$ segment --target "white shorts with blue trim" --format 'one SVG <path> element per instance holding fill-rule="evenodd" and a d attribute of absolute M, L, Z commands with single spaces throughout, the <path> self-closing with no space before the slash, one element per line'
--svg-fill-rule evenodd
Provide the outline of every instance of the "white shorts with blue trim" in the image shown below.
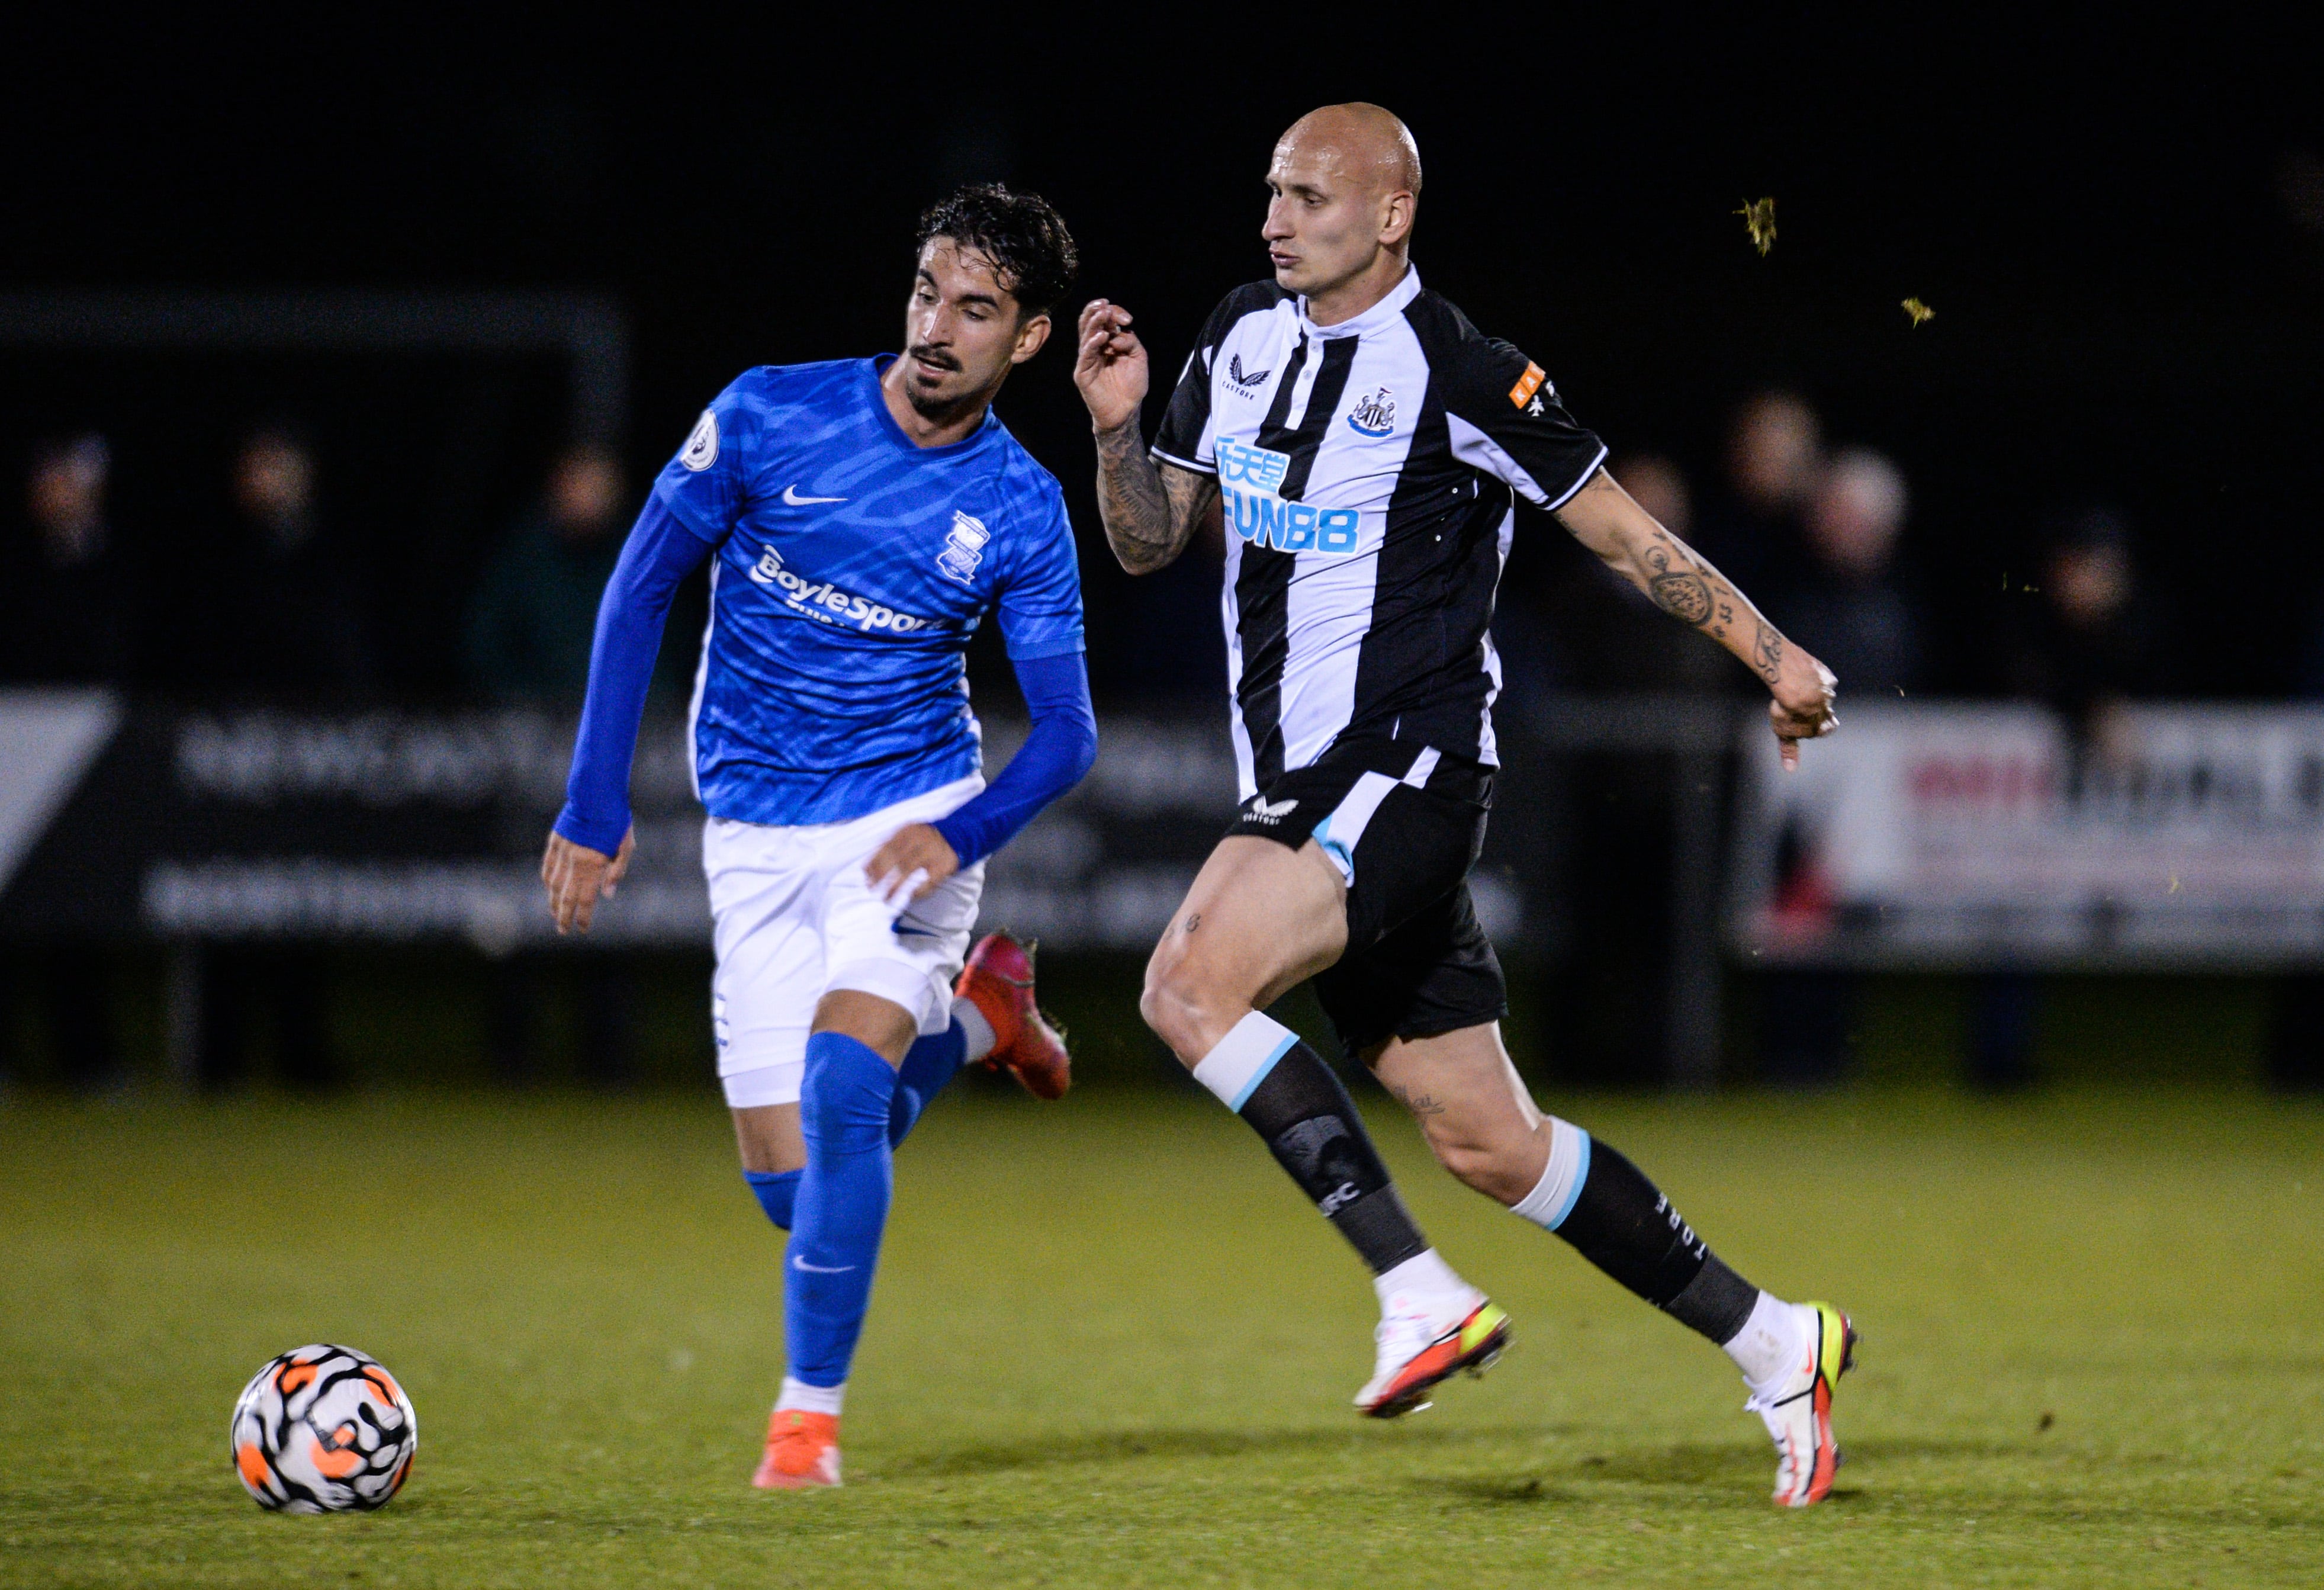
<path fill-rule="evenodd" d="M 945 817 L 982 790 L 984 780 L 973 775 L 861 818 L 830 824 L 779 827 L 713 818 L 706 824 L 704 846 L 716 957 L 711 1003 L 719 1075 L 729 1105 L 742 1108 L 798 1102 L 813 1013 L 825 993 L 844 989 L 872 994 L 905 1008 L 925 1034 L 942 1031 L 950 1022 L 951 987 L 963 966 L 981 899 L 985 864 L 975 863 L 899 912 L 874 895 L 862 864 L 898 828 Z"/>

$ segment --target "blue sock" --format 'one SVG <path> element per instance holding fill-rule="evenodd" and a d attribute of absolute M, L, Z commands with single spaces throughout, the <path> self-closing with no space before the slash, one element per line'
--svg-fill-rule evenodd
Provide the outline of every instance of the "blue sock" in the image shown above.
<path fill-rule="evenodd" d="M 778 1228 L 788 1233 L 793 1224 L 794 1207 L 803 1170 L 796 1169 L 785 1172 L 765 1172 L 745 1169 L 742 1174 L 770 1221 Z"/>
<path fill-rule="evenodd" d="M 809 1159 L 798 1190 L 786 1276 L 786 1322 L 791 1375 L 807 1385 L 827 1388 L 844 1384 L 865 1312 L 892 1189 L 892 1151 L 887 1135 L 898 1071 L 871 1048 L 842 1033 L 816 1032 L 808 1040 L 801 1100 L 801 1123 Z"/>
<path fill-rule="evenodd" d="M 966 1036 L 956 1020 L 944 1032 L 919 1038 L 906 1053 L 899 1075 L 899 1083 L 890 1111 L 888 1135 L 890 1146 L 899 1145 L 926 1108 L 964 1064 Z"/>

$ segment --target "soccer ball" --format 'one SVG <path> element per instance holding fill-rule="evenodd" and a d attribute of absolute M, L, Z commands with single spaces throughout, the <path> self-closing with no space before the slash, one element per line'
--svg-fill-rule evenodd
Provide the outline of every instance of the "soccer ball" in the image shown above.
<path fill-rule="evenodd" d="M 263 1366 L 241 1393 L 230 1426 L 230 1454 L 243 1485 L 263 1508 L 302 1514 L 378 1509 L 398 1492 L 409 1474 L 417 1441 L 415 1414 L 401 1388 L 374 1359 L 350 1348 L 320 1343 L 283 1354 Z"/>

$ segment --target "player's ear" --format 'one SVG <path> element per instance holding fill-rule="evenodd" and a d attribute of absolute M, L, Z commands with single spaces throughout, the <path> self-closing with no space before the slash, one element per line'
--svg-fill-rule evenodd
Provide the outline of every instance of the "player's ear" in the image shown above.
<path fill-rule="evenodd" d="M 1022 364 L 1035 356 L 1046 343 L 1052 328 L 1052 320 L 1048 312 L 1044 311 L 1026 319 L 1018 328 L 1016 343 L 1011 355 L 1011 365 Z"/>
<path fill-rule="evenodd" d="M 1393 247 L 1407 238 L 1413 226 L 1416 211 L 1416 196 L 1410 191 L 1398 190 L 1387 195 L 1379 239 L 1384 245 Z"/>

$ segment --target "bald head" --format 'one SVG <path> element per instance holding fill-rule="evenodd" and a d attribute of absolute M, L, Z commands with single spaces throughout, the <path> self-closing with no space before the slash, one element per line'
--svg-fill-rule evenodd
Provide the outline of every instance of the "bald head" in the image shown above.
<path fill-rule="evenodd" d="M 1315 162 L 1378 196 L 1402 190 L 1416 197 L 1422 187 L 1422 169 L 1415 138 L 1402 121 L 1385 108 L 1364 101 L 1323 106 L 1300 118 L 1279 138 L 1275 155 L 1279 163 L 1287 158 Z"/>
<path fill-rule="evenodd" d="M 1304 116 L 1277 140 L 1267 179 L 1272 196 L 1264 231 L 1278 286 L 1306 298 L 1317 326 L 1334 324 L 1379 301 L 1406 274 L 1421 175 L 1416 145 L 1402 121 L 1379 106 L 1357 103 L 1324 106 Z"/>

